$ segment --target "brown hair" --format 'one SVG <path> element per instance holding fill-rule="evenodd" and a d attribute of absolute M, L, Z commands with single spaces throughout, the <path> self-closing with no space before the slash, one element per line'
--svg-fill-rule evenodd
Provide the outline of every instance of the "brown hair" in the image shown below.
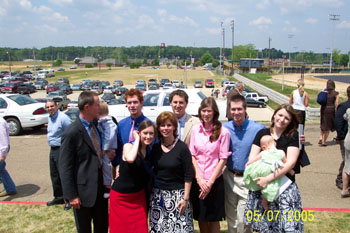
<path fill-rule="evenodd" d="M 350 86 L 348 86 L 346 91 L 347 93 L 347 97 L 350 98 Z"/>
<path fill-rule="evenodd" d="M 139 101 L 142 102 L 144 101 L 144 99 L 141 91 L 137 89 L 131 88 L 133 89 L 128 90 L 125 94 L 125 100 L 126 102 L 128 98 L 133 96 L 136 95 Z"/>
<path fill-rule="evenodd" d="M 326 88 L 328 92 L 334 91 L 335 89 L 335 84 L 333 80 L 328 80 L 327 83 Z"/>
<path fill-rule="evenodd" d="M 299 122 L 299 120 L 296 114 L 294 109 L 293 109 L 292 105 L 288 104 L 282 104 L 275 110 L 272 116 L 271 121 L 272 123 L 270 127 L 270 131 L 273 132 L 274 122 L 274 118 L 277 112 L 282 109 L 285 109 L 291 117 L 291 120 L 289 124 L 285 130 L 284 130 L 283 134 L 287 136 L 291 136 L 297 129 Z"/>
<path fill-rule="evenodd" d="M 178 89 L 172 92 L 171 93 L 169 97 L 169 99 L 170 103 L 171 103 L 174 96 L 177 95 L 184 98 L 184 99 L 187 105 L 188 103 L 188 96 L 186 92 L 182 90 Z"/>
<path fill-rule="evenodd" d="M 221 123 L 218 119 L 220 114 L 215 99 L 212 97 L 208 97 L 204 99 L 203 99 L 198 110 L 198 114 L 199 118 L 202 122 L 203 124 L 203 120 L 201 114 L 202 109 L 206 108 L 207 107 L 211 107 L 213 111 L 214 115 L 213 116 L 213 126 L 212 133 L 209 139 L 210 139 L 210 142 L 216 141 L 219 138 L 221 131 L 222 124 Z"/>
<path fill-rule="evenodd" d="M 248 108 L 247 107 L 246 101 L 245 97 L 238 93 L 236 93 L 232 95 L 230 99 L 230 105 L 232 101 L 233 102 L 242 102 L 243 104 L 244 109 Z"/>
<path fill-rule="evenodd" d="M 94 96 L 98 96 L 97 93 L 90 91 L 84 91 L 82 92 L 81 92 L 78 98 L 78 107 L 80 111 L 83 111 L 84 109 L 84 107 L 87 103 L 90 106 L 94 104 Z"/>
<path fill-rule="evenodd" d="M 179 137 L 178 136 L 178 124 L 177 119 L 174 113 L 168 111 L 164 111 L 166 112 L 163 112 L 157 117 L 156 122 L 156 127 L 158 136 L 161 140 L 162 136 L 159 130 L 161 124 L 162 124 L 167 120 L 169 120 L 172 124 L 174 127 L 174 131 L 173 133 L 175 138 Z"/>

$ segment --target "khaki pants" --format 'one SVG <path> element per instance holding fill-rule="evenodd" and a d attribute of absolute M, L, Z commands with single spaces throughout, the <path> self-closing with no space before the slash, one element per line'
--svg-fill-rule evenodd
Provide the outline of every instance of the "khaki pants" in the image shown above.
<path fill-rule="evenodd" d="M 240 176 L 236 176 L 230 171 L 226 168 L 223 174 L 225 189 L 225 212 L 227 220 L 228 226 L 228 233 L 246 233 L 250 232 L 250 226 L 244 225 L 244 213 L 246 205 L 246 201 L 248 193 L 248 189 L 244 186 L 243 177 Z"/>

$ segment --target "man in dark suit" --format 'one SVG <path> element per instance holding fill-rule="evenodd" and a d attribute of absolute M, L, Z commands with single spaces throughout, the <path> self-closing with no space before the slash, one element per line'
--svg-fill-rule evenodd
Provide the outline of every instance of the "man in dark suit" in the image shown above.
<path fill-rule="evenodd" d="M 69 126 L 65 131 L 63 135 L 59 160 L 59 169 L 62 185 L 64 198 L 69 200 L 70 204 L 74 209 L 74 213 L 77 230 L 80 233 L 91 233 L 91 220 L 93 220 L 94 226 L 94 232 L 108 232 L 108 199 L 103 198 L 103 182 L 101 164 L 101 145 L 102 143 L 97 128 L 94 123 L 100 109 L 100 102 L 97 94 L 90 91 L 83 91 L 78 98 L 78 105 L 80 112 L 79 116 L 76 121 Z"/>

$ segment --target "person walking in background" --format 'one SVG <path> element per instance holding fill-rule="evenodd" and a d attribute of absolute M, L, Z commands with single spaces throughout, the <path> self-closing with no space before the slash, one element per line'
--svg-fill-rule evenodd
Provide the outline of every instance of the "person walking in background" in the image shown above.
<path fill-rule="evenodd" d="M 225 192 L 225 210 L 228 226 L 228 233 L 237 233 L 250 232 L 250 227 L 244 225 L 244 213 L 248 191 L 243 181 L 243 175 L 253 141 L 258 131 L 265 128 L 262 124 L 248 119 L 246 115 L 246 111 L 247 107 L 245 98 L 242 95 L 238 94 L 231 96 L 230 101 L 230 107 L 231 115 L 233 120 L 223 124 L 224 127 L 227 128 L 230 133 L 230 151 L 232 151 L 232 155 L 227 159 L 226 168 L 223 173 Z"/>
<path fill-rule="evenodd" d="M 101 136 L 97 129 L 96 122 L 100 109 L 100 102 L 97 94 L 90 91 L 84 91 L 79 95 L 78 102 L 78 107 L 80 111 L 78 118 L 66 129 L 62 136 L 62 142 L 60 150 L 59 163 L 59 170 L 63 191 L 64 197 L 69 200 L 71 205 L 74 209 L 75 221 L 78 233 L 88 233 L 92 232 L 91 222 L 93 221 L 94 232 L 108 233 L 108 200 L 103 197 L 104 191 L 102 169 L 102 146 Z"/>
<path fill-rule="evenodd" d="M 309 104 L 309 98 L 308 94 L 304 89 L 304 81 L 300 79 L 299 81 L 298 79 L 297 86 L 299 88 L 291 92 L 289 103 L 291 104 L 295 111 L 299 119 L 300 124 L 304 124 L 303 125 L 305 129 L 306 108 Z"/>
<path fill-rule="evenodd" d="M 126 143 L 124 146 L 122 159 L 120 161 L 119 176 L 113 184 L 110 199 L 110 205 L 109 224 L 111 233 L 127 233 L 148 233 L 146 198 L 146 186 L 148 183 L 149 174 L 148 174 L 145 166 L 150 167 L 149 161 L 151 148 L 150 147 L 155 137 L 155 128 L 152 121 L 146 120 L 140 123 L 138 130 L 133 132 L 135 141 L 131 143 Z"/>
<path fill-rule="evenodd" d="M 186 92 L 178 89 L 172 92 L 169 97 L 170 105 L 177 119 L 178 123 L 177 131 L 178 138 L 184 142 L 188 145 L 189 145 L 191 134 L 192 129 L 194 125 L 200 124 L 200 122 L 198 118 L 190 115 L 186 113 L 186 110 L 188 102 L 188 96 Z"/>
<path fill-rule="evenodd" d="M 57 205 L 58 204 L 65 204 L 64 210 L 69 210 L 71 207 L 69 201 L 65 201 L 63 197 L 62 187 L 59 173 L 58 162 L 60 151 L 61 142 L 61 138 L 63 133 L 68 127 L 72 122 L 70 118 L 66 114 L 62 113 L 59 109 L 58 103 L 57 103 L 52 99 L 48 99 L 45 105 L 47 111 L 49 114 L 48 120 L 47 135 L 48 144 L 50 147 L 50 156 L 49 160 L 50 170 L 50 175 L 52 184 L 54 199 L 48 202 L 47 201 L 47 206 Z"/>
<path fill-rule="evenodd" d="M 348 100 L 339 104 L 335 114 L 335 121 L 334 119 L 335 128 L 337 132 L 337 142 L 339 143 L 341 155 L 342 157 L 342 161 L 340 165 L 338 174 L 336 180 L 336 185 L 339 189 L 343 189 L 343 182 L 342 177 L 344 166 L 344 158 L 345 154 L 344 141 L 346 134 L 347 136 L 348 128 L 348 122 L 344 119 L 344 115 L 346 112 L 349 107 L 350 109 L 350 86 L 348 86 L 347 91 L 346 89 L 347 93 Z"/>
<path fill-rule="evenodd" d="M 261 191 L 249 191 L 245 213 L 245 223 L 251 226 L 252 232 L 271 232 L 275 233 L 286 232 L 291 232 L 300 233 L 304 232 L 304 226 L 303 221 L 291 213 L 302 212 L 302 201 L 298 187 L 295 182 L 295 170 L 299 170 L 299 168 L 295 169 L 300 152 L 299 145 L 299 134 L 297 130 L 299 122 L 292 106 L 288 104 L 282 104 L 275 110 L 271 120 L 271 124 L 270 128 L 260 130 L 257 134 L 252 145 L 248 163 L 256 160 L 262 150 L 260 142 L 262 137 L 266 135 L 271 135 L 277 144 L 276 148 L 284 151 L 286 155 L 287 159 L 283 166 L 274 172 L 264 177 L 260 177 L 255 179 L 258 186 L 263 189 L 271 182 L 285 175 L 292 183 L 281 193 L 275 201 L 268 203 L 268 209 L 274 213 L 279 212 L 283 214 L 274 217 L 273 219 L 263 218 L 265 210 L 262 204 L 262 195 Z M 253 215 L 259 219 L 259 221 L 253 221 Z M 285 214 L 284 219 L 282 216 Z"/>
<path fill-rule="evenodd" d="M 345 138 L 344 144 L 345 150 L 344 165 L 342 178 L 343 184 L 343 188 L 341 193 L 341 197 L 343 198 L 350 197 L 350 194 L 348 188 L 349 188 L 350 172 L 350 131 L 349 128 Z M 350 108 L 348 109 L 347 109 L 345 115 L 344 113 L 344 118 L 348 123 L 348 127 L 350 124 L 349 125 L 350 119 Z"/>
<path fill-rule="evenodd" d="M 189 200 L 193 175 L 192 160 L 190 151 L 185 143 L 178 139 L 177 123 L 177 119 L 174 113 L 170 112 L 163 112 L 156 118 L 156 126 L 159 142 L 155 143 L 152 149 L 151 156 L 151 163 L 154 169 L 156 184 L 153 189 L 151 195 L 149 225 L 150 233 L 175 232 L 194 232 L 192 215 Z"/>
<path fill-rule="evenodd" d="M 117 148 L 117 124 L 113 121 L 112 116 L 107 115 L 109 114 L 108 106 L 106 102 L 102 101 L 100 104 L 99 118 L 97 127 L 101 133 L 102 141 L 102 147 L 103 151 L 102 162 L 103 182 L 105 189 L 104 194 L 104 198 L 109 198 L 109 195 L 112 182 L 112 172 L 109 158 L 115 156 L 115 151 Z"/>
<path fill-rule="evenodd" d="M 324 107 L 322 104 L 320 111 L 320 127 L 321 129 L 320 134 L 320 138 L 318 143 L 322 146 L 327 146 L 326 142 L 330 131 L 334 132 L 335 128 L 334 123 L 335 113 L 335 109 L 338 107 L 339 103 L 339 93 L 335 91 L 335 84 L 333 80 L 328 80 L 326 89 L 327 91 L 327 103 Z"/>
<path fill-rule="evenodd" d="M 4 191 L 0 193 L 0 197 L 8 196 L 11 195 L 15 195 L 17 192 L 16 187 L 6 168 L 6 163 L 5 161 L 7 157 L 10 150 L 9 128 L 9 127 L 6 121 L 1 117 L 0 118 L 0 180 L 2 183 L 4 187 Z"/>
<path fill-rule="evenodd" d="M 193 218 L 199 222 L 200 233 L 220 233 L 220 221 L 225 218 L 224 199 L 224 183 L 222 173 L 223 168 L 230 153 L 229 149 L 230 143 L 230 134 L 228 130 L 224 128 L 219 120 L 219 111 L 216 103 L 213 97 L 207 97 L 202 101 L 198 111 L 199 118 L 202 123 L 194 126 L 192 132 L 189 149 L 192 155 L 192 161 L 195 172 L 195 179 L 192 184 L 191 193 L 191 198 L 193 210 Z"/>

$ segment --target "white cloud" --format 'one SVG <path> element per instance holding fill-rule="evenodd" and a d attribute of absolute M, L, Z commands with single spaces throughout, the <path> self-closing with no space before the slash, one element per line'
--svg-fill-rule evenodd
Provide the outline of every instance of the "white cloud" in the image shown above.
<path fill-rule="evenodd" d="M 313 18 L 309 17 L 311 18 L 308 18 L 304 21 L 307 23 L 312 24 L 316 24 L 318 21 L 318 19 Z"/>
<path fill-rule="evenodd" d="M 137 27 L 140 28 L 147 28 L 158 29 L 158 27 L 155 23 L 154 19 L 150 16 L 145 14 L 138 16 L 138 23 Z"/>
<path fill-rule="evenodd" d="M 257 19 L 249 22 L 250 25 L 254 25 L 258 27 L 258 28 L 262 30 L 266 30 L 268 27 L 268 26 L 272 24 L 272 20 L 269 18 L 262 16 Z"/>
<path fill-rule="evenodd" d="M 50 3 L 60 6 L 63 6 L 72 5 L 73 1 L 74 0 L 49 0 Z"/>
<path fill-rule="evenodd" d="M 282 29 L 284 32 L 291 33 L 297 33 L 301 31 L 299 29 L 295 27 L 292 27 L 288 26 L 290 27 L 285 27 Z"/>
<path fill-rule="evenodd" d="M 102 0 L 102 5 L 109 8 L 112 8 L 113 10 L 117 10 L 117 11 L 123 8 L 130 7 L 131 5 L 131 4 L 130 0 L 115 0 L 114 2 L 112 1 L 106 0 Z"/>
<path fill-rule="evenodd" d="M 315 7 L 334 8 L 338 8 L 344 5 L 344 0 L 273 0 L 275 4 L 279 6 L 281 14 L 284 15 L 289 13 L 298 11 L 311 9 Z"/>
<path fill-rule="evenodd" d="M 20 4 L 21 7 L 25 8 L 29 9 L 27 8 L 32 8 L 32 5 L 30 1 L 28 0 L 20 0 L 19 4 Z"/>
<path fill-rule="evenodd" d="M 291 24 L 290 21 L 287 20 L 283 22 L 287 25 L 290 25 Z"/>
<path fill-rule="evenodd" d="M 6 9 L 5 9 L 1 7 L 0 8 L 0 17 L 7 15 L 6 14 Z"/>
<path fill-rule="evenodd" d="M 219 28 L 206 28 L 205 30 L 209 33 L 207 34 L 216 35 L 220 35 L 221 33 L 221 29 Z"/>
<path fill-rule="evenodd" d="M 130 28 L 123 28 L 125 29 L 121 28 L 116 29 L 114 32 L 117 36 L 118 35 L 129 34 L 133 32 L 134 31 Z"/>
<path fill-rule="evenodd" d="M 282 7 L 281 6 L 280 11 L 281 15 L 285 15 L 288 14 L 289 11 L 288 8 Z"/>
<path fill-rule="evenodd" d="M 65 22 L 69 22 L 69 18 L 66 16 L 62 15 L 59 13 L 56 12 L 46 17 L 49 21 L 50 20 L 61 23 Z"/>
<path fill-rule="evenodd" d="M 117 16 L 113 16 L 112 19 L 113 23 L 118 24 L 123 24 L 124 21 L 122 17 L 115 15 Z"/>
<path fill-rule="evenodd" d="M 336 26 L 338 29 L 350 29 L 350 21 L 343 20 L 343 21 Z"/>
<path fill-rule="evenodd" d="M 257 3 L 256 7 L 259 9 L 266 9 L 270 4 L 270 0 L 262 0 L 261 2 Z"/>
<path fill-rule="evenodd" d="M 157 12 L 158 16 L 163 17 L 165 17 L 167 15 L 167 11 L 164 9 L 157 9 Z"/>
<path fill-rule="evenodd" d="M 209 21 L 213 23 L 219 23 L 220 21 L 217 17 L 211 16 L 210 18 L 209 16 Z"/>
<path fill-rule="evenodd" d="M 41 32 L 46 34 L 47 33 L 49 32 L 54 33 L 58 32 L 58 29 L 55 27 L 45 24 L 40 26 L 35 26 L 36 29 Z"/>

